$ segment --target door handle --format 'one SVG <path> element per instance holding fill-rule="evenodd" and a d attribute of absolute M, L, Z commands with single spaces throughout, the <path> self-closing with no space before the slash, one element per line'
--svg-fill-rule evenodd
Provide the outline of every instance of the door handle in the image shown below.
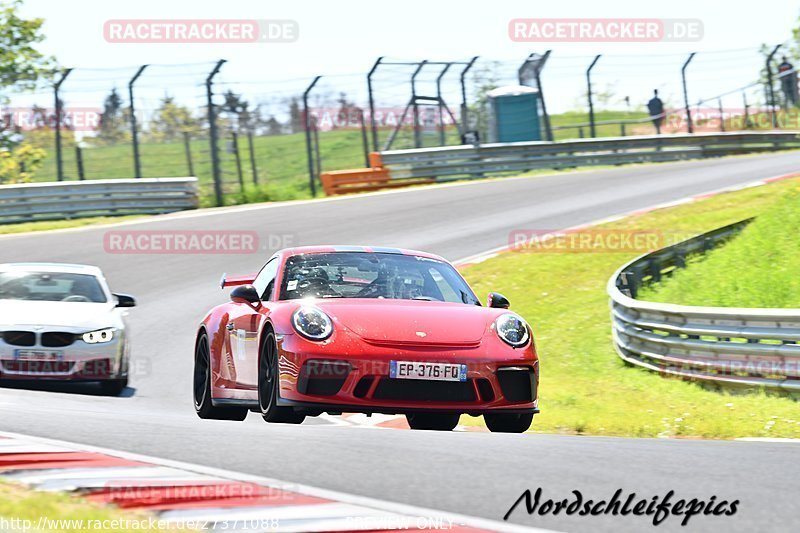
<path fill-rule="evenodd" d="M 227 330 L 229 331 L 233 331 L 235 326 L 234 325 L 234 324 L 229 322 L 226 327 Z"/>

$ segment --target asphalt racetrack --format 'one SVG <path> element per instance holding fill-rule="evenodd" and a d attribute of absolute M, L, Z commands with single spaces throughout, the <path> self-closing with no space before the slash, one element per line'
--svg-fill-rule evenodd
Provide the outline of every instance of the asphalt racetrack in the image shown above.
<path fill-rule="evenodd" d="M 255 272 L 280 244 L 362 244 L 413 248 L 434 252 L 454 261 L 507 244 L 509 232 L 520 228 L 560 229 L 726 187 L 798 171 L 800 152 L 787 153 L 629 167 L 470 183 L 293 204 L 248 206 L 154 218 L 115 228 L 127 230 L 255 230 L 266 247 L 257 254 L 166 255 L 108 254 L 104 249 L 104 228 L 0 237 L 0 262 L 47 261 L 96 264 L 104 270 L 114 291 L 135 294 L 140 305 L 130 312 L 134 351 L 132 386 L 123 398 L 100 397 L 91 387 L 50 387 L 38 390 L 17 387 L 0 389 L 0 430 L 66 440 L 232 470 L 381 499 L 500 520 L 524 489 L 542 487 L 544 498 L 567 499 L 575 489 L 590 499 L 609 499 L 617 488 L 648 498 L 673 490 L 681 498 L 741 500 L 734 518 L 696 516 L 685 529 L 674 516 L 656 528 L 660 531 L 789 531 L 795 529 L 800 480 L 797 444 L 785 443 L 635 439 L 460 432 L 446 433 L 368 429 L 312 418 L 301 426 L 269 425 L 252 413 L 244 423 L 200 421 L 193 412 L 191 394 L 193 343 L 196 327 L 206 310 L 229 297 L 218 285 L 219 275 Z M 649 517 L 528 516 L 522 505 L 511 516 L 512 523 L 562 531 L 641 531 L 652 527 Z"/>

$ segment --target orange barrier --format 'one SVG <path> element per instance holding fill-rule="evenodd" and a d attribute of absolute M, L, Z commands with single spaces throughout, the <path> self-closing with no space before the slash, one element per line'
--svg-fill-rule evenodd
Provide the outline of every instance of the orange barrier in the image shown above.
<path fill-rule="evenodd" d="M 434 182 L 433 178 L 420 178 L 400 180 L 391 180 L 389 169 L 384 167 L 380 153 L 372 151 L 369 156 L 371 168 L 353 169 L 349 170 L 333 171 L 322 173 L 320 177 L 324 191 L 328 195 L 346 194 L 348 193 L 370 191 L 388 188 L 394 188 Z"/>

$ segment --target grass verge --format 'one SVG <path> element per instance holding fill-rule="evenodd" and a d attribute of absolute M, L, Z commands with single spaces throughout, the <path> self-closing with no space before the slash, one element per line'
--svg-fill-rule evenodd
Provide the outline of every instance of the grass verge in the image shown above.
<path fill-rule="evenodd" d="M 676 271 L 671 277 L 642 291 L 639 297 L 646 300 L 691 305 L 700 305 L 730 307 L 753 307 L 800 308 L 800 256 L 797 252 L 800 247 L 800 191 L 791 191 L 776 202 L 771 210 L 764 212 L 737 236 L 723 246 L 704 255 L 695 256 L 688 264 L 689 268 Z"/>
<path fill-rule="evenodd" d="M 5 519 L 10 531 L 73 532 L 96 531 L 119 532 L 138 531 L 136 532 L 166 531 L 158 528 L 157 519 L 154 530 L 150 523 L 151 515 L 135 512 L 123 512 L 111 507 L 99 505 L 69 494 L 34 491 L 20 485 L 0 481 L 0 519 Z"/>
<path fill-rule="evenodd" d="M 56 221 L 42 221 L 0 225 L 0 235 L 5 234 L 11 234 L 72 228 L 90 225 L 100 224 L 117 223 L 142 217 L 147 215 L 131 215 L 133 216 L 111 217 L 93 217 L 77 219 Z"/>
<path fill-rule="evenodd" d="M 759 391 L 740 393 L 712 390 L 695 383 L 665 378 L 645 370 L 626 366 L 613 351 L 606 282 L 618 267 L 641 253 L 527 253 L 511 252 L 463 269 L 463 274 L 480 295 L 496 289 L 511 300 L 512 309 L 524 316 L 533 327 L 541 360 L 540 407 L 543 412 L 534 419 L 533 432 L 650 437 L 703 437 L 707 438 L 772 437 L 800 438 L 800 414 L 796 400 Z M 690 204 L 662 209 L 601 226 L 603 230 L 652 230 L 682 234 L 696 234 L 769 211 L 781 197 L 800 191 L 800 180 L 787 180 L 768 185 L 723 194 Z M 462 424 L 482 424 L 482 419 L 463 417 Z"/>

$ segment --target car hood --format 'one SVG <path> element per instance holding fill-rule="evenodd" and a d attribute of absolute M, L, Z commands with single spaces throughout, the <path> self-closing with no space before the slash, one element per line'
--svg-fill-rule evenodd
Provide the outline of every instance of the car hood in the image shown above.
<path fill-rule="evenodd" d="M 342 326 L 368 342 L 417 345 L 440 345 L 463 346 L 479 344 L 493 317 L 491 312 L 481 306 L 440 302 L 401 300 L 367 300 L 349 299 L 332 301 L 318 301 L 317 306 L 326 312 L 337 326 Z"/>
<path fill-rule="evenodd" d="M 91 329 L 108 327 L 114 325 L 115 319 L 113 311 L 116 309 L 113 303 L 61 302 L 51 302 L 4 300 L 0 303 L 0 327 L 32 325 L 83 328 Z"/>

